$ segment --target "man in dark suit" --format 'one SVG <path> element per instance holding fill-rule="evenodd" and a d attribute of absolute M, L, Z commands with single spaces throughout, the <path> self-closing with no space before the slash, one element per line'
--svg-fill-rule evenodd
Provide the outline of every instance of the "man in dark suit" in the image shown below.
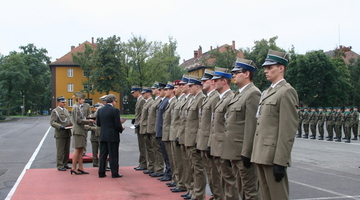
<path fill-rule="evenodd" d="M 119 165 L 118 161 L 119 155 L 119 147 L 120 137 L 119 133 L 122 133 L 123 129 L 124 129 L 121 123 L 119 110 L 113 106 L 117 103 L 116 96 L 112 94 L 109 94 L 106 99 L 107 104 L 101 109 L 99 109 L 98 113 L 97 122 L 97 126 L 101 127 L 100 140 L 100 160 L 99 169 L 98 173 L 100 178 L 105 177 L 106 167 L 106 159 L 109 154 L 109 160 L 112 176 L 112 178 L 119 178 L 124 175 L 118 173 L 119 169 Z"/>
<path fill-rule="evenodd" d="M 155 136 L 159 144 L 161 150 L 165 165 L 165 172 L 163 177 L 159 178 L 159 180 L 164 181 L 170 181 L 172 176 L 170 164 L 167 152 L 163 140 L 162 142 L 163 130 L 163 115 L 168 104 L 169 98 L 165 97 L 165 90 L 166 84 L 162 83 L 159 83 L 159 87 L 160 95 L 162 99 L 158 107 L 156 119 L 156 131 Z"/>

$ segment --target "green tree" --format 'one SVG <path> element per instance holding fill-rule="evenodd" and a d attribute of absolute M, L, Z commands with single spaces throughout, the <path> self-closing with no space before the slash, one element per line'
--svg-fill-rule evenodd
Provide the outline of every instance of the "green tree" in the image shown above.
<path fill-rule="evenodd" d="M 255 77 L 254 78 L 254 82 L 257 87 L 262 91 L 269 87 L 270 83 L 266 78 L 265 75 L 262 65 L 264 62 L 268 53 L 269 49 L 271 49 L 279 51 L 283 51 L 281 48 L 276 45 L 276 40 L 279 38 L 276 36 L 269 39 L 269 41 L 265 39 L 264 39 L 254 42 L 254 46 L 250 49 L 249 48 L 240 50 L 244 53 L 244 56 L 246 59 L 253 60 L 257 67 L 257 72 Z"/>
<path fill-rule="evenodd" d="M 210 54 L 209 59 L 215 59 L 213 66 L 214 67 L 220 67 L 230 69 L 230 70 L 233 69 L 234 63 L 235 63 L 238 51 L 233 49 L 231 46 L 225 46 L 225 50 L 224 52 L 220 52 L 220 48 L 219 47 L 211 51 L 210 50 Z"/>
<path fill-rule="evenodd" d="M 358 105 L 360 101 L 360 81 L 359 77 L 360 71 L 360 58 L 356 59 L 358 60 L 352 60 L 348 67 L 349 67 L 351 78 L 351 83 L 352 89 L 350 93 L 350 96 L 349 105 Z"/>
<path fill-rule="evenodd" d="M 120 38 L 115 35 L 106 39 L 100 38 L 97 39 L 97 47 L 94 53 L 93 58 L 93 63 L 95 67 L 91 74 L 90 82 L 94 84 L 94 89 L 100 92 L 104 92 L 108 95 L 110 91 L 120 92 L 120 88 L 123 77 L 121 73 L 121 69 L 123 65 L 120 61 L 119 55 L 121 52 L 121 43 Z"/>
<path fill-rule="evenodd" d="M 50 58 L 46 54 L 48 53 L 46 49 L 42 48 L 38 48 L 33 44 L 27 44 L 29 45 L 19 47 L 24 55 L 25 63 L 28 67 L 30 77 L 27 82 L 26 87 L 23 87 L 21 91 L 25 98 L 26 106 L 26 110 L 30 109 L 34 111 L 40 111 L 46 110 L 51 107 L 51 77 L 50 70 L 48 66 L 50 62 Z"/>
<path fill-rule="evenodd" d="M 28 67 L 25 63 L 25 56 L 23 53 L 11 52 L 9 55 L 4 57 L 0 65 L 0 84 L 2 89 L 3 95 L 4 108 L 5 108 L 7 117 L 10 114 L 12 109 L 16 108 L 20 108 L 22 100 L 25 94 L 23 88 L 27 88 L 27 84 L 31 81 Z"/>
<path fill-rule="evenodd" d="M 345 105 L 349 105 L 350 96 L 352 89 L 351 83 L 350 78 L 351 80 L 350 72 L 349 68 L 341 57 L 335 57 L 331 59 L 331 60 L 334 65 L 336 69 L 335 71 L 337 78 L 337 79 L 329 81 L 328 83 L 331 83 L 332 90 L 334 91 L 336 98 L 334 104 L 343 106 Z"/>

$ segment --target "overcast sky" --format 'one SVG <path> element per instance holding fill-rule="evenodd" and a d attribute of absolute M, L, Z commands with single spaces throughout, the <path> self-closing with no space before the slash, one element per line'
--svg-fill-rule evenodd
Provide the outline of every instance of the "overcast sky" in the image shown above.
<path fill-rule="evenodd" d="M 294 44 L 296 52 L 303 54 L 308 51 L 321 49 L 325 51 L 332 50 L 340 44 L 346 46 L 352 46 L 353 51 L 360 54 L 360 28 L 359 24 L 360 16 L 360 0 L 233 0 L 97 0 L 0 0 L 0 53 L 7 56 L 10 51 L 20 51 L 17 47 L 31 43 L 40 48 L 46 48 L 52 61 L 68 53 L 72 45 L 77 46 L 87 40 L 91 42 L 91 38 L 106 37 L 114 35 L 120 36 L 125 42 L 133 35 L 145 37 L 149 41 L 158 41 L 167 42 L 169 35 L 178 41 L 178 52 L 182 60 L 193 57 L 193 52 L 201 45 L 204 53 L 212 47 L 229 44 L 234 40 L 237 48 L 253 47 L 255 40 L 268 39 L 274 36 L 278 36 L 277 45 L 287 50 Z"/>

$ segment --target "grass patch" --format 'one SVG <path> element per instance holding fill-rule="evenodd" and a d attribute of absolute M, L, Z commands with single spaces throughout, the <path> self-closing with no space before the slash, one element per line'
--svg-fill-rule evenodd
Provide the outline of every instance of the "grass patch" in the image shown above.
<path fill-rule="evenodd" d="M 120 116 L 120 117 L 128 119 L 132 119 L 135 118 L 135 114 L 123 114 L 121 115 Z"/>

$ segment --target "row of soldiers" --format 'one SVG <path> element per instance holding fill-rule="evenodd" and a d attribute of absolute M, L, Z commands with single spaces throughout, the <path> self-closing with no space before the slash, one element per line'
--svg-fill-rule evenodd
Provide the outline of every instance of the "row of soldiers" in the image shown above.
<path fill-rule="evenodd" d="M 342 132 L 344 132 L 345 136 L 343 139 L 345 139 L 345 143 L 350 143 L 351 139 L 351 132 L 353 136 L 352 140 L 358 140 L 358 134 L 359 114 L 358 109 L 355 105 L 352 109 L 352 111 L 350 107 L 345 107 L 344 111 L 339 107 L 327 107 L 325 112 L 322 106 L 318 108 L 312 107 L 309 112 L 309 107 L 298 108 L 298 131 L 297 138 L 302 138 L 302 127 L 305 133 L 304 132 L 303 138 L 309 138 L 309 127 L 311 132 L 310 139 L 316 139 L 316 126 L 318 129 L 319 134 L 318 139 L 320 140 L 324 140 L 324 127 L 326 121 L 326 129 L 328 133 L 327 141 L 332 141 L 341 142 L 342 136 Z M 335 131 L 335 137 L 333 136 Z"/>
<path fill-rule="evenodd" d="M 287 53 L 270 50 L 266 61 L 263 65 L 268 79 L 274 84 L 262 94 L 252 81 L 257 68 L 251 60 L 238 58 L 232 70 L 215 67 L 214 71 L 205 69 L 203 77 L 183 75 L 182 79 L 165 84 L 157 82 L 151 87 L 132 86 L 131 93 L 137 100 L 135 107 L 135 117 L 132 122 L 138 137 L 139 153 L 139 165 L 135 169 L 163 181 L 172 181 L 166 183 L 172 192 L 185 192 L 180 196 L 186 199 L 204 200 L 206 184 L 208 182 L 212 195 L 211 199 L 260 199 L 260 192 L 263 199 L 288 199 L 289 193 L 286 169 L 290 164 L 290 157 L 293 141 L 286 139 L 295 137 L 297 120 L 296 116 L 297 98 L 296 92 L 283 78 L 284 69 L 288 62 Z M 284 94 L 289 96 L 283 101 L 287 113 L 279 113 L 280 103 L 274 104 L 274 98 L 281 98 Z M 286 125 L 279 121 L 279 117 L 272 118 L 281 114 L 288 115 Z M 234 93 L 230 88 L 232 78 L 239 89 Z M 277 147 L 272 137 L 278 137 L 282 144 Z M 259 122 L 263 126 L 260 131 Z"/>

